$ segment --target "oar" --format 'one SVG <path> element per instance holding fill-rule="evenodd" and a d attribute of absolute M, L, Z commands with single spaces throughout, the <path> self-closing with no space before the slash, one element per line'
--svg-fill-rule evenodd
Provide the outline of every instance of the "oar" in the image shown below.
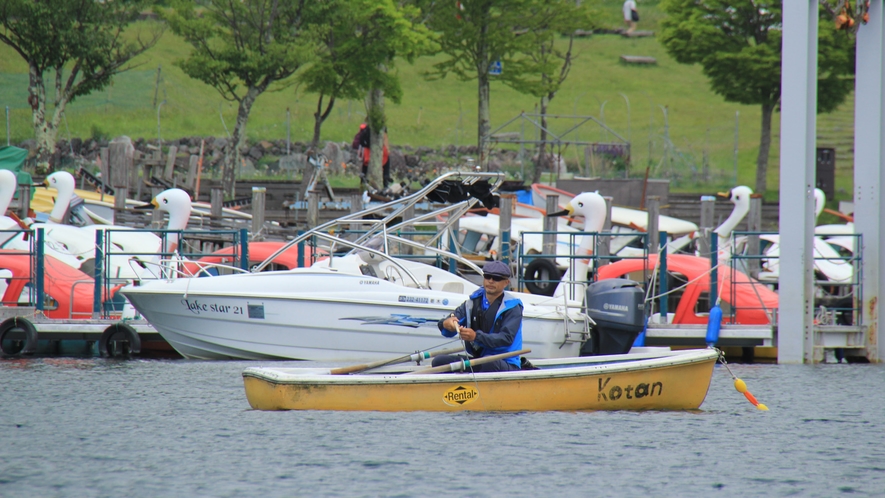
<path fill-rule="evenodd" d="M 428 374 L 466 370 L 471 366 L 475 366 L 491 362 L 496 360 L 503 359 L 530 353 L 531 349 L 523 349 L 518 351 L 505 353 L 469 360 L 463 360 L 436 367 L 432 367 L 408 372 L 400 375 Z"/>
<path fill-rule="evenodd" d="M 328 372 L 332 375 L 339 375 L 355 373 L 388 365 L 413 361 L 417 361 L 431 358 L 438 355 L 459 353 L 465 351 L 462 347 L 448 349 L 430 352 L 425 351 L 421 351 L 408 355 L 386 360 L 382 360 L 370 363 L 349 366 L 332 369 Z"/>

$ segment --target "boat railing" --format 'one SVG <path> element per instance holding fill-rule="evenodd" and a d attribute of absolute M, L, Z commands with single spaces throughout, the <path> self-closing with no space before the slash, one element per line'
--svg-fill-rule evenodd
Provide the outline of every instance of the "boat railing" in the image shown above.
<path fill-rule="evenodd" d="M 304 233 L 294 238 L 258 265 L 253 271 L 261 271 L 277 257 L 293 246 L 308 239 L 316 234 L 330 231 L 333 227 L 344 224 L 351 224 L 370 225 L 369 229 L 361 240 L 368 240 L 380 233 L 384 238 L 391 227 L 387 226 L 397 218 L 401 217 L 416 205 L 424 200 L 447 182 L 459 181 L 461 185 L 471 186 L 482 180 L 489 181 L 489 194 L 496 192 L 506 177 L 502 172 L 453 171 L 444 174 L 431 181 L 423 188 L 411 195 L 376 206 L 372 206 L 359 212 L 346 215 L 319 225 Z M 470 197 L 454 205 L 463 205 L 465 211 L 480 201 L 475 197 Z M 375 219 L 366 219 L 366 217 L 381 215 Z M 407 220 L 392 226 L 397 226 L 413 220 Z"/>
<path fill-rule="evenodd" d="M 202 277 L 216 277 L 218 272 L 212 274 L 211 269 L 222 269 L 234 273 L 249 273 L 251 272 L 240 267 L 222 263 L 185 260 L 179 257 L 161 259 L 157 262 L 149 261 L 141 261 L 137 264 L 144 265 L 144 269 L 150 273 L 156 280 L 172 280 L 179 277 L 185 278 Z M 129 280 L 121 279 L 109 279 L 112 284 L 116 280 L 118 280 L 117 283 L 128 283 Z M 195 271 L 190 269 L 191 266 L 196 267 Z M 151 268 L 157 268 L 157 272 L 152 271 Z M 129 264 L 135 263 L 132 259 Z M 147 280 L 145 277 L 140 280 Z"/>
<path fill-rule="evenodd" d="M 817 289 L 815 301 L 815 323 L 819 325 L 849 325 L 855 327 L 862 326 L 863 313 L 861 307 L 863 300 L 863 238 L 862 234 L 833 234 L 851 240 L 852 253 L 847 250 L 840 252 L 833 248 L 833 252 L 825 254 L 816 246 L 812 253 L 812 264 L 815 268 L 813 285 Z M 778 235 L 775 231 L 733 231 L 729 241 L 733 249 L 730 258 L 729 265 L 776 288 L 779 287 L 779 272 L 772 274 L 766 271 L 766 266 L 779 265 L 779 255 L 766 254 L 763 237 L 767 235 Z M 829 279 L 820 265 L 828 265 L 845 273 L 842 279 Z M 743 283 L 732 281 L 731 286 L 735 289 Z M 826 242 L 827 234 L 815 234 Z M 776 325 L 776 314 L 772 314 L 772 323 Z M 827 253 L 831 248 L 823 246 Z M 771 310 L 763 309 L 766 313 Z"/>

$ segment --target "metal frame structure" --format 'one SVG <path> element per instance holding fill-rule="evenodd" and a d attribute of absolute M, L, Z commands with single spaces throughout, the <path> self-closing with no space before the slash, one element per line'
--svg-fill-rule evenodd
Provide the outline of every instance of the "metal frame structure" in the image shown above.
<path fill-rule="evenodd" d="M 790 289 L 782 295 L 779 318 L 778 363 L 811 363 L 815 361 L 815 333 L 813 325 L 812 262 L 811 246 L 814 231 L 813 200 L 815 169 L 818 0 L 798 0 L 783 3 L 783 28 L 780 173 L 780 218 L 791 222 L 781 224 L 781 253 L 792 255 L 781 263 L 780 289 Z M 882 311 L 879 294 L 885 283 L 885 242 L 879 220 L 885 201 L 882 185 L 885 172 L 885 91 L 885 0 L 871 0 L 869 4 L 869 21 L 858 28 L 857 37 L 855 91 L 859 105 L 855 106 L 854 180 L 855 230 L 863 236 L 863 315 L 866 332 L 867 358 L 873 363 L 885 358 L 885 343 L 880 338 L 878 318 Z"/>
<path fill-rule="evenodd" d="M 543 114 L 521 112 L 521 113 L 483 136 L 480 148 L 482 156 L 480 163 L 485 164 L 489 156 L 487 152 L 492 144 L 518 144 L 520 148 L 520 158 L 524 157 L 524 145 L 528 144 L 535 145 L 545 144 L 557 147 L 557 154 L 561 155 L 563 146 L 573 145 L 578 146 L 588 146 L 606 144 L 606 142 L 600 142 L 576 140 L 571 140 L 567 137 L 588 122 L 592 121 L 622 142 L 627 148 L 627 166 L 625 170 L 625 175 L 629 175 L 629 168 L 631 153 L 631 142 L 596 118 L 592 116 Z M 549 128 L 541 125 L 541 119 L 573 119 L 579 121 L 561 133 L 556 133 Z M 525 139 L 525 123 L 529 123 L 536 130 L 546 132 L 549 137 L 545 140 Z M 520 122 L 520 130 L 517 135 L 513 133 L 504 134 L 500 132 L 516 122 Z M 524 164 L 521 176 L 525 177 Z"/>

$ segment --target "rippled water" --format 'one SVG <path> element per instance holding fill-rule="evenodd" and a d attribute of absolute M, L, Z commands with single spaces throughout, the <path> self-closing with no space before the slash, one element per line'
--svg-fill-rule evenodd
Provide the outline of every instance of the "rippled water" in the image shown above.
<path fill-rule="evenodd" d="M 259 363 L 167 360 L 38 359 L 0 361 L 0 496 L 418 496 L 441 495 L 468 496 L 881 496 L 885 495 L 885 375 L 884 365 L 819 365 L 815 366 L 731 365 L 732 369 L 771 411 L 759 412 L 734 390 L 728 372 L 717 366 L 708 397 L 698 412 L 481 413 L 262 412 L 250 410 L 243 391 L 241 370 Z"/>

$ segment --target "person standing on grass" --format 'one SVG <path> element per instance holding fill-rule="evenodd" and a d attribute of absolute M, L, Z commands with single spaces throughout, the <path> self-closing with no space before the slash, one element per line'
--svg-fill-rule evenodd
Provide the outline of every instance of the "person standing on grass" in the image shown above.
<path fill-rule="evenodd" d="M 477 358 L 522 350 L 522 331 L 523 305 L 520 299 L 505 290 L 510 281 L 511 273 L 508 265 L 499 261 L 492 261 L 483 266 L 483 287 L 477 290 L 449 316 L 438 321 L 438 326 L 443 336 L 450 337 L 458 336 L 465 341 L 466 352 L 473 358 Z M 471 367 L 474 372 L 496 372 L 522 369 L 519 356 L 514 356 Z M 439 366 L 463 360 L 463 357 L 452 355 L 441 355 L 433 359 L 432 366 Z"/>
<path fill-rule="evenodd" d="M 361 178 L 367 182 L 368 174 L 368 168 L 371 155 L 370 144 L 370 131 L 366 123 L 360 124 L 360 130 L 354 138 L 352 146 L 362 161 Z M 383 131 L 382 162 L 382 168 L 383 188 L 386 188 L 391 182 L 387 131 Z"/>
<path fill-rule="evenodd" d="M 626 0 L 623 4 L 623 14 L 625 23 L 628 27 L 626 33 L 630 34 L 634 32 L 636 28 L 636 24 L 639 19 L 639 17 L 635 0 Z"/>

